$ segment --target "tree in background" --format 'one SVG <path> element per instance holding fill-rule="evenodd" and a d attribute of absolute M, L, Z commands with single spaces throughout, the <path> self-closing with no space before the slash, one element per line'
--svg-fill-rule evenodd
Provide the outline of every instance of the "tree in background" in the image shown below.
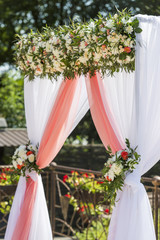
<path fill-rule="evenodd" d="M 0 50 L 1 48 L 0 57 L 0 65 L 6 63 L 13 64 L 13 44 L 15 40 L 15 33 L 21 34 L 28 33 L 30 29 L 37 30 L 41 30 L 43 26 L 48 25 L 52 27 L 64 24 L 69 22 L 69 19 L 72 19 L 77 16 L 82 20 L 87 20 L 91 18 L 95 18 L 99 12 L 105 14 L 112 13 L 116 11 L 116 7 L 121 10 L 125 8 L 131 9 L 134 14 L 138 13 L 156 15 L 160 15 L 160 0 L 119 0 L 80 0 L 82 1 L 74 0 L 22 0 L 0 0 Z"/>
<path fill-rule="evenodd" d="M 23 78 L 19 76 L 17 76 L 17 74 L 10 71 L 11 72 L 5 73 L 3 73 L 0 78 L 0 113 L 4 115 L 2 116 L 5 117 L 7 121 L 8 127 L 25 127 L 24 105 L 23 90 Z"/>
<path fill-rule="evenodd" d="M 134 14 L 141 13 L 141 14 L 160 15 L 160 0 L 107 0 L 30 0 L 0 0 L 0 66 L 5 64 L 14 67 L 14 59 L 13 55 L 14 49 L 15 34 L 26 34 L 32 29 L 34 31 L 39 30 L 41 31 L 42 27 L 46 25 L 53 27 L 60 25 L 69 23 L 69 19 L 78 18 L 81 20 L 87 20 L 91 18 L 95 18 L 99 12 L 105 15 L 109 13 L 113 13 L 116 11 L 116 7 L 120 10 L 126 8 L 132 10 Z M 21 127 L 25 126 L 24 110 L 23 105 L 23 81 L 20 76 L 15 82 L 15 76 L 13 76 L 9 73 L 3 73 L 0 78 L 0 114 L 7 118 L 8 127 Z M 89 111 L 84 118 L 72 134 L 72 137 L 86 138 L 87 136 L 89 142 L 100 142 L 99 138 L 89 113 Z"/>

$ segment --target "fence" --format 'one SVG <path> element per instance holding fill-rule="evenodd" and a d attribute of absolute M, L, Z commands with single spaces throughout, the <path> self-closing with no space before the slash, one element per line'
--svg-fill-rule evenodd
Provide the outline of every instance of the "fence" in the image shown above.
<path fill-rule="evenodd" d="M 42 176 L 49 213 L 53 234 L 55 236 L 74 236 L 74 239 L 94 239 L 100 240 L 107 239 L 107 230 L 109 222 L 110 214 L 112 210 L 106 201 L 103 200 L 105 194 L 101 188 L 100 178 L 102 172 L 56 165 L 52 164 L 49 168 L 42 173 Z M 160 222 L 159 210 L 160 206 L 160 178 L 144 178 L 143 176 L 142 181 L 147 191 L 151 205 L 154 221 L 157 240 L 160 240 L 159 222 Z M 11 185 L 9 186 L 0 186 L 0 238 L 3 238 L 7 223 L 8 215 L 12 201 L 12 197 L 14 194 L 16 186 Z M 77 173 L 79 174 L 79 178 L 77 178 Z"/>

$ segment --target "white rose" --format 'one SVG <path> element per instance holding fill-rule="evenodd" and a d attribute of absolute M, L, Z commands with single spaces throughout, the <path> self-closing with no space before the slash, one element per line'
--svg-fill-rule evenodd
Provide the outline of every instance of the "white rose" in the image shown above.
<path fill-rule="evenodd" d="M 12 163 L 15 169 L 16 168 L 17 170 L 17 163 L 14 159 L 12 162 Z"/>
<path fill-rule="evenodd" d="M 23 149 L 19 149 L 18 156 L 21 157 L 25 155 L 26 153 L 27 152 Z"/>
<path fill-rule="evenodd" d="M 32 162 L 30 163 L 34 162 L 34 155 L 32 154 L 31 153 L 28 157 L 29 162 Z"/>

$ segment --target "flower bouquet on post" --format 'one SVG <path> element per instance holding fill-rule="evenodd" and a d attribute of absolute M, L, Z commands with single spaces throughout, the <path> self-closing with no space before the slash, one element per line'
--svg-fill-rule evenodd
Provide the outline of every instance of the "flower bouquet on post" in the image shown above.
<path fill-rule="evenodd" d="M 126 149 L 118 151 L 113 155 L 111 148 L 108 146 L 107 152 L 110 156 L 107 161 L 104 165 L 104 168 L 102 169 L 102 173 L 104 177 L 104 181 L 103 185 L 105 189 L 106 194 L 105 196 L 105 200 L 107 200 L 112 204 L 116 203 L 115 202 L 116 195 L 118 190 L 122 190 L 124 183 L 125 177 L 134 170 L 136 166 L 139 163 L 140 159 L 140 155 L 136 152 L 137 146 L 134 150 L 130 147 L 130 143 L 128 139 L 126 139 Z"/>
<path fill-rule="evenodd" d="M 39 175 L 42 170 L 40 169 L 39 168 L 37 164 L 36 165 L 36 160 L 38 151 L 38 147 L 29 143 L 28 144 L 19 146 L 15 151 L 13 156 L 12 157 L 12 161 L 14 172 L 15 173 L 24 176 L 28 177 L 27 176 L 27 172 L 36 171 Z"/>

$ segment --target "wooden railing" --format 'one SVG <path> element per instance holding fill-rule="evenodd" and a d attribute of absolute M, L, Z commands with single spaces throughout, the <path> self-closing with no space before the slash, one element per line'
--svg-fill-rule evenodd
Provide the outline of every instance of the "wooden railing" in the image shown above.
<path fill-rule="evenodd" d="M 93 181 L 99 181 L 100 175 L 101 177 L 101 172 L 63 166 L 51 164 L 51 166 L 42 173 L 42 177 L 45 191 L 46 199 L 50 217 L 53 235 L 56 236 L 75 236 L 74 240 L 75 239 L 80 239 L 80 235 L 75 232 L 81 232 L 86 235 L 86 239 L 91 239 L 88 234 L 91 234 L 91 226 L 93 230 L 96 223 L 99 228 L 96 233 L 96 230 L 92 231 L 93 239 L 107 239 L 107 225 L 109 224 L 109 220 L 111 211 L 110 207 L 106 201 L 103 201 L 103 192 L 96 191 L 96 194 L 90 193 L 85 188 L 71 188 L 70 184 L 64 181 L 63 177 L 66 175 L 71 177 L 71 171 L 75 171 L 82 175 L 85 174 L 94 174 L 94 177 L 88 179 L 94 184 Z M 142 181 L 147 191 L 151 205 L 154 221 L 157 240 L 160 240 L 159 226 L 160 220 L 159 212 L 160 210 L 160 178 L 158 177 L 150 178 L 142 177 Z M 0 204 L 6 202 L 11 203 L 16 187 L 17 186 L 0 186 Z M 4 236 L 8 218 L 9 207 L 6 206 L 6 212 L 0 211 L 0 238 L 3 238 Z M 77 209 L 74 209 L 70 201 L 71 196 L 76 199 Z M 101 207 L 101 211 L 97 211 L 97 207 Z M 2 165 L 0 168 L 4 168 Z M 70 195 L 69 197 L 64 195 Z M 1 210 L 1 204 L 0 207 Z"/>

